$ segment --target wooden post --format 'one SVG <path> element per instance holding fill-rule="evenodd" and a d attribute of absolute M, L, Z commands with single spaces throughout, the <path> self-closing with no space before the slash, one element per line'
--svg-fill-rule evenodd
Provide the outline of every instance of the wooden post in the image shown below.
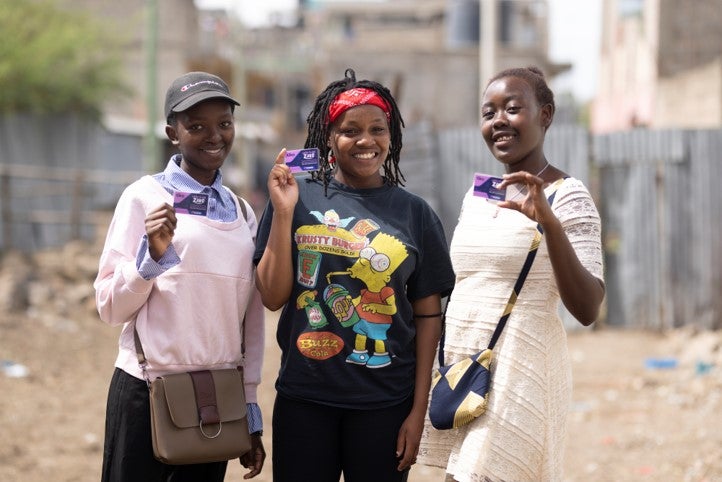
<path fill-rule="evenodd" d="M 2 169 L 0 176 L 0 199 L 1 211 L 0 215 L 2 220 L 2 233 L 3 249 L 6 250 L 13 248 L 13 232 L 12 228 L 13 220 L 11 205 L 11 195 L 10 176 L 6 169 Z"/>
<path fill-rule="evenodd" d="M 71 232 L 71 239 L 76 240 L 81 239 L 81 230 L 82 212 L 84 192 L 84 183 L 85 177 L 82 170 L 78 169 L 75 175 L 75 179 L 72 194 L 70 218 Z"/>

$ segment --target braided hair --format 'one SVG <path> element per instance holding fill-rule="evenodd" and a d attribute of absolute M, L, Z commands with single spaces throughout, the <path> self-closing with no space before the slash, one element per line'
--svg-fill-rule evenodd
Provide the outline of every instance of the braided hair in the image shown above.
<path fill-rule="evenodd" d="M 390 109 L 389 126 L 391 141 L 388 155 L 383 164 L 383 175 L 386 183 L 395 186 L 404 185 L 405 178 L 399 168 L 400 153 L 402 146 L 402 134 L 401 129 L 405 126 L 397 105 L 389 89 L 377 82 L 368 80 L 357 81 L 354 69 L 349 68 L 345 70 L 344 79 L 331 82 L 316 99 L 312 110 L 307 118 L 308 133 L 304 148 L 318 148 L 320 156 L 319 170 L 311 174 L 313 179 L 320 179 L 324 184 L 325 193 L 332 173 L 332 167 L 327 160 L 331 150 L 328 143 L 333 124 L 329 123 L 329 107 L 336 97 L 343 92 L 356 88 L 365 88 L 374 91 L 386 102 Z"/>

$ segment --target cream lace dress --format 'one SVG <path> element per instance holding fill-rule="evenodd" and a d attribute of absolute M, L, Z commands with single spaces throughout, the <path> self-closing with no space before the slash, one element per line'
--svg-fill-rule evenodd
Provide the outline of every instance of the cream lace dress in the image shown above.
<path fill-rule="evenodd" d="M 494 350 L 492 365 L 492 387 L 486 414 L 460 429 L 437 431 L 427 419 L 418 460 L 420 464 L 442 467 L 458 481 L 562 481 L 562 474 L 567 411 L 571 397 L 571 372 L 564 327 L 558 315 L 559 296 L 544 239 L 507 324 Z M 494 204 L 472 194 L 470 189 L 464 199 L 458 224 L 452 238 L 451 255 L 456 275 L 456 283 L 447 312 L 445 354 L 447 364 L 486 348 L 528 252 L 536 224 L 520 213 L 507 209 L 498 210 Z M 582 264 L 595 276 L 602 279 L 603 271 L 599 216 L 590 194 L 581 181 L 568 177 L 559 186 L 552 206 Z"/>

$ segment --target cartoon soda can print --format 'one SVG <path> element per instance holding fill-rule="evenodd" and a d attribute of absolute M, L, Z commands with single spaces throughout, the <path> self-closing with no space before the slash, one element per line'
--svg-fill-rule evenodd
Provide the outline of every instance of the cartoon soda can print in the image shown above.
<path fill-rule="evenodd" d="M 300 250 L 298 253 L 298 271 L 297 282 L 301 285 L 310 288 L 316 287 L 321 257 L 320 253 L 308 250 Z"/>
<path fill-rule="evenodd" d="M 356 311 L 349 292 L 346 288 L 338 284 L 330 284 L 324 291 L 324 301 L 334 314 L 343 327 L 348 327 L 353 325 L 360 320 L 359 316 Z"/>
<path fill-rule="evenodd" d="M 379 229 L 379 225 L 374 221 L 370 219 L 361 219 L 354 225 L 351 231 L 357 238 L 361 239 L 366 237 L 370 233 L 378 229 Z"/>
<path fill-rule="evenodd" d="M 305 310 L 308 321 L 311 328 L 317 329 L 328 325 L 328 322 L 324 314 L 320 303 L 315 298 L 318 292 L 316 291 L 305 290 L 297 298 L 297 308 L 299 309 L 303 308 Z"/>

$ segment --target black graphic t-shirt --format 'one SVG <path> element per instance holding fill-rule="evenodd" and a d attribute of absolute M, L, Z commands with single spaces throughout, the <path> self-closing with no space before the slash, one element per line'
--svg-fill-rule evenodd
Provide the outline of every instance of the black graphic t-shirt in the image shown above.
<path fill-rule="evenodd" d="M 455 281 L 442 226 L 437 216 L 423 199 L 399 187 L 387 186 L 359 191 L 331 180 L 326 196 L 321 182 L 302 177 L 297 179 L 299 186 L 299 200 L 295 209 L 291 236 L 294 278 L 291 297 L 281 313 L 277 333 L 277 340 L 282 351 L 281 367 L 276 384 L 277 391 L 287 397 L 349 408 L 369 409 L 394 405 L 413 393 L 415 370 L 415 329 L 411 302 L 438 293 L 444 296 L 450 292 Z M 270 201 L 259 223 L 254 261 L 258 264 L 267 243 L 273 211 Z"/>

